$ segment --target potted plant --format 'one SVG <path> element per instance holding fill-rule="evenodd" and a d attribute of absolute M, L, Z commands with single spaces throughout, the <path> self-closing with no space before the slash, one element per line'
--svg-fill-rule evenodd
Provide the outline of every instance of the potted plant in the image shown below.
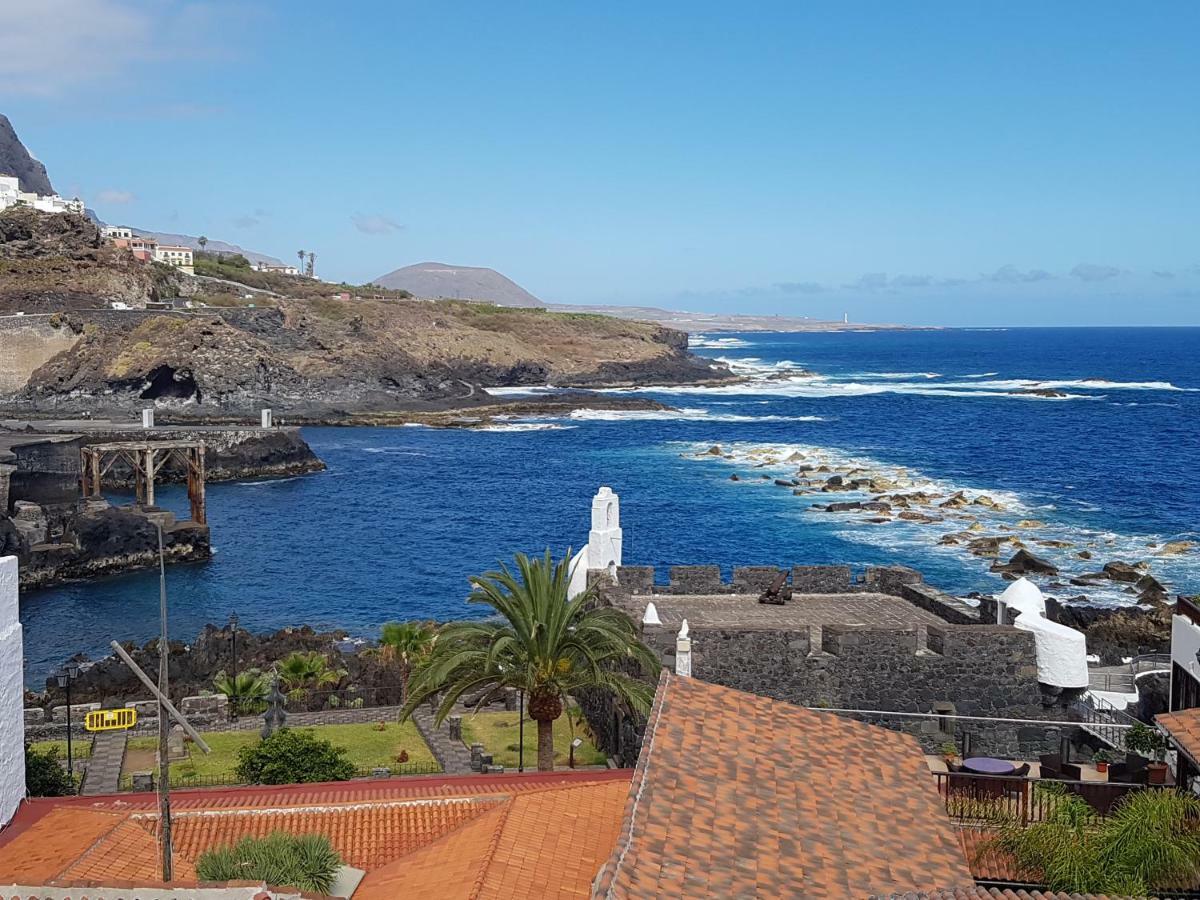
<path fill-rule="evenodd" d="M 1161 785 L 1166 783 L 1168 768 L 1166 761 L 1168 746 L 1165 736 L 1161 732 L 1153 730 L 1150 749 L 1155 760 L 1147 765 L 1148 775 L 1148 782 L 1152 784 Z"/>
<path fill-rule="evenodd" d="M 1093 755 L 1092 759 L 1098 773 L 1104 774 L 1108 771 L 1108 767 L 1111 760 L 1110 754 L 1105 749 L 1100 749 Z"/>
<path fill-rule="evenodd" d="M 1134 724 L 1125 734 L 1124 743 L 1129 762 L 1138 762 L 1149 757 L 1153 751 L 1155 730 L 1141 722 Z"/>
<path fill-rule="evenodd" d="M 941 745 L 941 754 L 948 770 L 956 763 L 958 756 L 958 749 L 953 742 L 946 742 Z"/>

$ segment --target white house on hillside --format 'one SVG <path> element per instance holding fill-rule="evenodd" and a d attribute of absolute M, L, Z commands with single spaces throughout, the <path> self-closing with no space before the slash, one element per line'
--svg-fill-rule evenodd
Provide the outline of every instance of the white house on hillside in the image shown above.
<path fill-rule="evenodd" d="M 191 248 L 178 245 L 157 244 L 154 250 L 154 261 L 167 264 L 179 269 L 189 275 L 194 275 L 193 252 Z"/>
<path fill-rule="evenodd" d="M 46 213 L 74 213 L 81 214 L 85 211 L 83 201 L 78 198 L 68 200 L 56 195 L 43 196 L 35 193 L 21 191 L 17 177 L 8 175 L 0 175 L 0 211 L 12 206 L 25 205 Z"/>

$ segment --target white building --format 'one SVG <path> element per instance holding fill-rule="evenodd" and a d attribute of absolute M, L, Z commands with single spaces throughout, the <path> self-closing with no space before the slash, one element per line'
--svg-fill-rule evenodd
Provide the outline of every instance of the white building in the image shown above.
<path fill-rule="evenodd" d="M 24 722 L 23 714 L 24 696 L 22 628 L 18 618 L 18 565 L 16 557 L 0 557 L 0 829 L 10 821 L 25 794 Z"/>
<path fill-rule="evenodd" d="M 133 232 L 129 227 L 121 226 L 105 225 L 102 230 L 104 237 L 112 240 L 116 239 L 129 240 L 133 238 Z"/>
<path fill-rule="evenodd" d="M 21 191 L 17 177 L 8 175 L 0 175 L 0 211 L 13 206 L 23 205 L 48 213 L 84 213 L 84 203 L 78 198 L 68 200 L 57 195 L 42 196 L 35 193 Z"/>
<path fill-rule="evenodd" d="M 573 557 L 568 592 L 568 596 L 574 598 L 587 589 L 588 569 L 607 569 L 613 571 L 622 565 L 623 545 L 623 531 L 620 525 L 620 507 L 619 496 L 609 487 L 602 486 L 592 500 L 591 525 L 588 543 Z"/>
<path fill-rule="evenodd" d="M 179 269 L 189 275 L 194 275 L 193 250 L 186 246 L 157 244 L 153 252 L 155 261 L 169 265 Z"/>
<path fill-rule="evenodd" d="M 285 264 L 252 263 L 251 268 L 255 271 L 267 273 L 297 276 L 301 274 L 299 270 L 296 266 Z"/>

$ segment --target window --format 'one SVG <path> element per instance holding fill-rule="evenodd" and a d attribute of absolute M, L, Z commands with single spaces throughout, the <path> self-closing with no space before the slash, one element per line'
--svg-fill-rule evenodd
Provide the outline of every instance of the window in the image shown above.
<path fill-rule="evenodd" d="M 1200 683 L 1178 663 L 1173 663 L 1172 668 L 1170 710 L 1175 711 L 1200 707 Z"/>

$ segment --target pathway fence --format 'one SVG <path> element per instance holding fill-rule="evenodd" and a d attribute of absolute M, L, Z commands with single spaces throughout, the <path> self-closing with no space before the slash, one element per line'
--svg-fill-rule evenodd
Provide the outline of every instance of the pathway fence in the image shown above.
<path fill-rule="evenodd" d="M 1171 655 L 1160 653 L 1143 655 L 1135 657 L 1125 667 L 1109 667 L 1104 669 L 1091 671 L 1089 675 L 1089 690 L 1131 694 L 1136 692 L 1136 681 L 1139 676 L 1155 672 L 1169 673 L 1171 669 Z"/>
<path fill-rule="evenodd" d="M 1018 823 L 1024 826 L 1047 820 L 1062 803 L 1065 795 L 1073 794 L 1083 799 L 1091 810 L 1090 819 L 1097 821 L 1108 816 L 1119 801 L 1130 793 L 1154 788 L 1139 784 L 1041 779 L 1016 776 L 982 776 L 969 773 L 936 772 L 938 790 L 946 805 L 947 813 L 955 823 L 967 825 L 994 825 L 1005 822 Z"/>

